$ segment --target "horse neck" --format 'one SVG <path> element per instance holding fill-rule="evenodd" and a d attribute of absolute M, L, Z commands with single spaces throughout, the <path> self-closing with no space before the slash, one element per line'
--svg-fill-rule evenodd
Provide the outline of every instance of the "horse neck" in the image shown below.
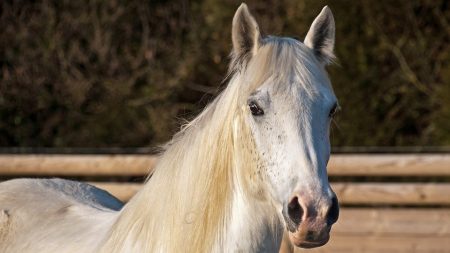
<path fill-rule="evenodd" d="M 247 198 L 243 191 L 247 186 L 239 180 L 243 175 L 237 172 L 248 171 L 246 161 L 237 162 L 241 149 L 235 145 L 243 140 L 236 130 L 236 115 L 240 115 L 237 109 L 230 105 L 235 103 L 237 85 L 230 85 L 223 94 L 183 131 L 177 135 L 167 150 L 160 158 L 156 169 L 152 177 L 139 193 L 124 207 L 102 248 L 102 252 L 221 252 L 240 250 L 247 252 L 255 252 L 273 232 L 270 225 L 275 219 L 264 217 L 267 213 L 260 210 L 273 210 L 264 205 L 248 204 L 254 201 Z M 248 244 L 239 244 L 242 237 L 250 239 L 257 238 Z M 240 134 L 250 138 L 248 134 Z"/>

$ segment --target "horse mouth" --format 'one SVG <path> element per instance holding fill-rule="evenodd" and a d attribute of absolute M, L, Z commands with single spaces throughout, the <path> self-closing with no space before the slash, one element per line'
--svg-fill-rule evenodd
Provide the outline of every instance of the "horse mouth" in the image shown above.
<path fill-rule="evenodd" d="M 313 242 L 305 241 L 301 243 L 298 245 L 296 245 L 297 247 L 306 248 L 306 249 L 318 247 L 325 245 L 328 241 L 328 239 L 323 241 L 317 242 Z"/>
<path fill-rule="evenodd" d="M 293 232 L 289 231 L 288 232 L 291 243 L 297 247 L 304 248 L 312 248 L 319 247 L 324 245 L 329 241 L 330 237 L 329 232 L 329 228 L 326 228 L 326 229 L 316 233 L 309 231 L 305 233 L 304 229 L 299 228 L 299 229 Z"/>

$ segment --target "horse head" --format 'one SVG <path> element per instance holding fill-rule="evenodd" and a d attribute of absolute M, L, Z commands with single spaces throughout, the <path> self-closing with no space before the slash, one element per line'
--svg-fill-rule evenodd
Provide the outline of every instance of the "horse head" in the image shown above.
<path fill-rule="evenodd" d="M 249 129 L 253 144 L 251 159 L 257 165 L 254 172 L 266 186 L 266 190 L 283 218 L 285 227 L 289 232 L 289 238 L 294 245 L 305 248 L 321 246 L 328 241 L 331 227 L 338 219 L 339 211 L 338 201 L 328 182 L 326 168 L 330 155 L 329 129 L 332 118 L 338 107 L 338 103 L 324 67 L 334 59 L 333 53 L 335 34 L 335 25 L 331 10 L 326 6 L 313 22 L 303 42 L 288 37 L 262 36 L 257 23 L 249 11 L 246 5 L 242 4 L 237 11 L 233 19 L 232 32 L 233 50 L 230 71 L 239 77 L 241 84 L 246 86 L 247 91 L 240 99 L 243 120 Z M 248 173 L 249 178 L 253 173 Z"/>

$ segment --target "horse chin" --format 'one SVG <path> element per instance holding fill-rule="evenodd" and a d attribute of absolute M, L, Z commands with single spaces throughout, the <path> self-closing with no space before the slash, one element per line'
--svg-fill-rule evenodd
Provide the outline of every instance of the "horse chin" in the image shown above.
<path fill-rule="evenodd" d="M 307 248 L 313 248 L 322 246 L 326 244 L 329 240 L 329 233 L 326 233 L 319 238 L 317 238 L 313 240 L 307 240 L 305 234 L 299 231 L 295 231 L 297 232 L 289 232 L 289 238 L 292 244 L 296 246 L 297 247 L 309 249 Z"/>

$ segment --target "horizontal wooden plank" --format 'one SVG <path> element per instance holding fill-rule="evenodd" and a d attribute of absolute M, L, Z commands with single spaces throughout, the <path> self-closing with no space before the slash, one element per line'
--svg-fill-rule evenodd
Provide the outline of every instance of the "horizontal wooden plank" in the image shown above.
<path fill-rule="evenodd" d="M 156 161 L 156 156 L 140 155 L 0 155 L 0 175 L 17 176 L 29 175 L 44 176 L 133 176 L 139 176 L 149 174 Z"/>
<path fill-rule="evenodd" d="M 27 175 L 48 176 L 75 176 L 90 175 L 107 176 L 111 175 L 116 176 L 139 176 L 148 174 L 155 164 L 156 157 L 148 155 L 26 155 L 4 154 L 0 156 L 0 175 L 15 176 Z M 357 154 L 353 155 L 349 154 L 333 154 L 328 167 L 329 176 L 450 176 L 450 154 Z"/>
<path fill-rule="evenodd" d="M 375 183 L 332 183 L 332 187 L 336 193 L 341 204 L 377 204 L 400 205 L 450 205 L 450 183 Z M 140 189 L 141 185 L 136 183 L 92 183 L 110 192 L 123 201 L 127 201 Z"/>
<path fill-rule="evenodd" d="M 450 253 L 450 241 L 448 236 L 444 237 L 436 237 L 432 236 L 428 237 L 420 237 L 398 236 L 394 237 L 386 236 L 336 236 L 331 238 L 330 242 L 324 246 L 317 248 L 308 250 L 307 252 L 316 253 Z M 293 252 L 297 253 L 306 252 L 303 250 L 298 248 Z"/>
<path fill-rule="evenodd" d="M 387 253 L 419 253 L 442 252 L 450 252 L 450 209 L 383 209 L 375 208 L 371 209 L 349 208 L 342 208 L 339 220 L 332 228 L 330 241 L 324 246 L 319 248 L 308 250 L 308 252 L 319 253 Z M 293 251 L 285 247 L 283 253 L 288 253 Z M 296 249 L 296 253 L 305 252 L 300 250 Z"/>
<path fill-rule="evenodd" d="M 352 154 L 333 154 L 328 165 L 328 174 L 334 176 L 394 176 L 431 176 L 450 175 L 450 154 Z"/>
<path fill-rule="evenodd" d="M 332 235 L 341 236 L 362 236 L 366 237 L 375 236 L 393 236 L 391 237 L 406 235 L 413 237 L 430 236 L 448 236 L 450 239 L 450 208 L 396 208 L 392 209 L 388 208 L 341 208 L 340 212 L 340 216 L 338 221 L 332 230 Z"/>
<path fill-rule="evenodd" d="M 379 204 L 404 205 L 408 204 L 419 205 L 450 205 L 450 183 L 357 183 L 351 182 L 349 183 L 332 183 L 332 187 L 337 195 L 340 202 L 346 204 Z"/>

